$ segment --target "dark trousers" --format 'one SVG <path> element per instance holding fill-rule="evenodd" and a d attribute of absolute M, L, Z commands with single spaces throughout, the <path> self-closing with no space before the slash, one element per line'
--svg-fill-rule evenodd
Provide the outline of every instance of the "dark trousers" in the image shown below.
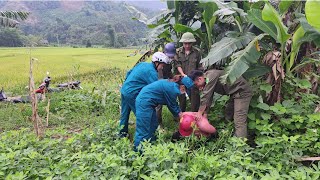
<path fill-rule="evenodd" d="M 190 96 L 189 96 L 191 104 L 191 109 L 190 111 L 194 112 L 198 111 L 200 104 L 200 94 L 198 89 L 194 87 L 192 87 L 191 90 Z M 187 101 L 186 96 L 187 95 L 183 94 L 178 97 L 179 101 L 179 104 L 182 112 L 185 112 L 186 110 L 186 103 Z"/>
<path fill-rule="evenodd" d="M 161 128 L 163 128 L 162 119 L 162 105 L 158 105 L 156 108 L 156 114 L 158 122 Z"/>

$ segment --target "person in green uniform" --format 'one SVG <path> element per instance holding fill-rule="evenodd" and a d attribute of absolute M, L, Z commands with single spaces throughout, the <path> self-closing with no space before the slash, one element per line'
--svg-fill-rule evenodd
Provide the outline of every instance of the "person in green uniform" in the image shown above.
<path fill-rule="evenodd" d="M 219 80 L 220 76 L 222 76 L 224 72 L 223 70 L 212 69 L 205 72 L 205 76 L 207 82 L 202 92 L 200 107 L 197 116 L 199 120 L 202 116 L 207 117 L 208 112 L 213 100 L 214 92 L 218 93 L 222 95 L 229 95 L 230 97 L 229 101 L 226 108 L 226 119 L 230 120 L 230 118 L 234 120 L 235 129 L 235 133 L 234 133 L 236 137 L 240 137 L 247 138 L 247 117 L 249 106 L 251 100 L 252 94 L 252 90 L 249 84 L 242 76 L 235 81 L 232 85 L 222 84 Z"/>
<path fill-rule="evenodd" d="M 197 42 L 196 41 L 193 34 L 189 32 L 185 32 L 182 36 L 179 42 L 183 42 L 183 46 L 177 49 L 177 60 L 175 64 L 177 70 L 182 76 L 186 76 L 188 74 L 193 70 L 201 70 L 203 69 L 200 63 L 201 58 L 201 54 L 199 49 L 193 47 L 193 43 Z M 195 87 L 191 89 L 190 99 L 191 103 L 191 111 L 195 112 L 199 110 L 198 109 L 200 104 L 200 99 L 199 90 Z M 187 111 L 186 110 L 186 96 L 184 95 L 180 95 L 179 98 L 179 104 L 182 111 L 183 112 Z"/>

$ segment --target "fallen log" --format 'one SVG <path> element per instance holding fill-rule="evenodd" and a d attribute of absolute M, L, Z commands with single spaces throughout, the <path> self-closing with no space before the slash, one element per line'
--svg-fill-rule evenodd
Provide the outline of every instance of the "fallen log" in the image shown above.
<path fill-rule="evenodd" d="M 320 157 L 302 157 L 296 160 L 300 161 L 320 161 Z"/>

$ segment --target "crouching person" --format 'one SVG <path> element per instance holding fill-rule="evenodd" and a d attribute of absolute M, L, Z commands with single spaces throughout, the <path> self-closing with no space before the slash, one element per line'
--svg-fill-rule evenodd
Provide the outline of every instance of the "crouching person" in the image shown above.
<path fill-rule="evenodd" d="M 179 130 L 173 134 L 172 139 L 174 141 L 181 139 L 183 137 L 187 137 L 191 135 L 192 133 L 196 136 L 199 137 L 203 136 L 209 138 L 216 138 L 217 136 L 217 132 L 215 127 L 211 125 L 206 117 L 202 117 L 199 119 L 196 118 L 197 112 L 187 112 L 183 113 L 181 120 L 180 118 Z"/>

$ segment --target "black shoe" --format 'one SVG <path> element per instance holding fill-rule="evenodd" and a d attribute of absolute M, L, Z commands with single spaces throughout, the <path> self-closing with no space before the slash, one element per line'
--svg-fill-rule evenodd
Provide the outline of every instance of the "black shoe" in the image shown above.
<path fill-rule="evenodd" d="M 181 140 L 182 138 L 181 133 L 180 135 L 179 131 L 175 132 L 174 132 L 172 136 L 171 141 L 174 142 Z"/>
<path fill-rule="evenodd" d="M 119 135 L 120 138 L 129 138 L 129 134 L 126 132 L 120 132 Z"/>
<path fill-rule="evenodd" d="M 215 140 L 219 138 L 218 132 L 216 132 L 214 133 L 209 136 L 207 141 L 211 141 Z"/>

